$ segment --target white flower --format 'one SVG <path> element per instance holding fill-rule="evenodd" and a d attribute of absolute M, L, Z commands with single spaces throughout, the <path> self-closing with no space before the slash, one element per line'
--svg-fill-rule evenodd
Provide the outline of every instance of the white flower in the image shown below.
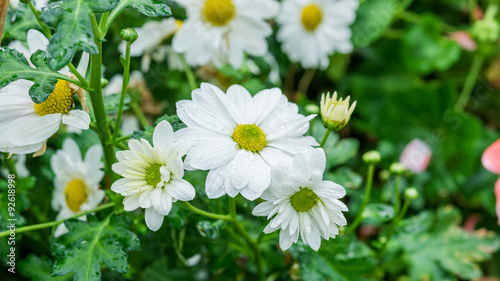
<path fill-rule="evenodd" d="M 188 201 L 193 199 L 195 195 L 195 191 L 192 185 L 188 182 L 182 179 L 184 175 L 183 163 L 181 157 L 174 145 L 174 134 L 171 125 L 166 121 L 162 121 L 156 126 L 153 136 L 153 145 L 152 147 L 146 139 L 136 140 L 130 140 L 128 145 L 131 150 L 119 151 L 116 155 L 119 162 L 112 166 L 113 171 L 125 177 L 113 183 L 111 189 L 125 197 L 123 202 L 125 211 L 132 211 L 140 207 L 146 209 L 145 214 L 145 220 L 148 227 L 155 232 L 161 227 L 164 215 L 168 215 L 172 207 L 172 203 L 178 200 L 183 201 Z"/>
<path fill-rule="evenodd" d="M 176 139 L 182 149 L 186 150 L 185 166 L 187 170 L 199 169 L 204 170 L 210 170 L 206 182 L 206 193 L 209 198 L 218 198 L 227 193 L 231 198 L 240 193 L 247 199 L 252 200 L 258 198 L 271 182 L 270 172 L 271 166 L 283 162 L 291 162 L 291 156 L 312 145 L 317 145 L 316 141 L 311 137 L 302 136 L 309 129 L 309 121 L 316 116 L 312 115 L 305 117 L 298 113 L 298 107 L 288 101 L 278 88 L 260 91 L 253 98 L 247 90 L 238 85 L 231 86 L 225 95 L 219 88 L 207 83 L 202 83 L 201 89 L 197 89 L 192 92 L 192 101 L 185 100 L 177 102 L 177 115 L 188 127 L 176 132 Z"/>
<path fill-rule="evenodd" d="M 49 0 L 39 0 L 35 1 L 31 1 L 33 2 L 36 9 L 39 10 L 44 7 L 48 4 Z M 9 4 L 13 6 L 16 10 L 20 3 L 19 0 L 10 0 Z M 26 5 L 25 3 L 24 5 Z"/>
<path fill-rule="evenodd" d="M 180 4 L 186 8 L 188 17 L 178 32 L 173 37 L 173 50 L 179 53 L 184 53 L 187 63 L 194 66 L 203 65 L 211 61 L 218 67 L 227 62 L 235 68 L 239 68 L 242 64 L 245 52 L 254 56 L 263 56 L 267 53 L 268 47 L 266 37 L 272 34 L 272 29 L 264 19 L 269 19 L 275 16 L 279 7 L 275 0 L 177 0 Z"/>
<path fill-rule="evenodd" d="M 61 123 L 80 129 L 89 129 L 90 117 L 85 111 L 73 109 L 73 97 L 76 92 L 84 102 L 84 94 L 75 86 L 64 80 L 59 80 L 56 85 L 54 92 L 48 97 L 46 101 L 40 104 L 35 104 L 31 99 L 29 95 L 29 89 L 35 83 L 25 80 L 18 80 L 1 89 L 0 96 L 0 131 L 5 132 L 0 135 L 0 151 L 18 154 L 27 154 L 37 152 L 35 156 L 41 155 L 45 150 L 46 144 L 46 140 L 58 131 Z M 19 50 L 24 53 L 26 57 L 38 50 L 46 50 L 48 43 L 48 39 L 42 34 L 35 30 L 29 30 L 28 35 L 29 54 L 26 48 Z M 88 64 L 88 54 L 84 53 L 80 62 L 78 69 L 81 74 L 85 74 Z M 64 68 L 61 72 L 65 72 Z"/>
<path fill-rule="evenodd" d="M 135 29 L 138 35 L 138 39 L 131 45 L 130 56 L 133 57 L 138 57 L 142 56 L 141 65 L 141 71 L 146 72 L 149 70 L 152 58 L 158 63 L 162 61 L 168 56 L 169 68 L 172 70 L 183 70 L 184 68 L 181 60 L 178 55 L 173 51 L 171 47 L 166 45 L 162 46 L 163 42 L 175 33 L 182 23 L 174 18 L 168 18 L 161 21 L 148 21 L 141 27 Z M 122 54 L 125 54 L 126 44 L 125 42 L 120 42 L 119 49 Z"/>
<path fill-rule="evenodd" d="M 277 35 L 277 39 L 282 42 L 282 49 L 288 55 L 290 60 L 294 62 L 298 62 L 305 68 L 313 68 L 326 69 L 329 64 L 329 60 L 328 56 L 335 51 L 342 53 L 347 53 L 352 51 L 351 32 L 349 25 L 353 23 L 355 19 L 355 12 L 358 6 L 358 0 L 284 0 L 282 3 L 282 8 L 277 20 L 281 26 Z"/>
<path fill-rule="evenodd" d="M 51 204 L 53 209 L 59 212 L 56 219 L 59 220 L 70 217 L 83 211 L 87 211 L 96 208 L 104 197 L 104 191 L 99 188 L 99 184 L 105 173 L 101 170 L 104 166 L 101 160 L 103 154 L 101 145 L 94 145 L 89 148 L 83 160 L 79 147 L 74 140 L 68 138 L 64 141 L 62 149 L 57 151 L 51 158 L 51 167 L 55 175 L 53 196 Z M 59 236 L 67 232 L 65 225 L 61 223 L 56 230 L 55 237 Z M 85 220 L 85 215 L 78 219 Z"/>
<path fill-rule="evenodd" d="M 280 229 L 279 245 L 285 251 L 301 237 L 304 243 L 317 251 L 321 243 L 321 237 L 327 240 L 331 237 L 334 238 L 339 232 L 338 226 L 347 225 L 342 212 L 348 210 L 345 204 L 338 200 L 346 194 L 345 190 L 342 186 L 330 181 L 323 181 L 322 178 L 326 162 L 324 150 L 319 149 L 312 149 L 306 153 L 297 155 L 294 159 L 292 165 L 282 164 L 272 168 L 272 183 L 262 196 L 265 201 L 254 208 L 252 213 L 257 216 L 267 216 L 271 220 L 264 230 L 265 233 L 270 233 Z"/>

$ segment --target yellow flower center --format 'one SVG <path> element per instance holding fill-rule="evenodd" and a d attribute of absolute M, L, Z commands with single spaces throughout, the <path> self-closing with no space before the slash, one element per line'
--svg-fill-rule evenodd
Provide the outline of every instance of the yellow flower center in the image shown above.
<path fill-rule="evenodd" d="M 206 21 L 210 22 L 212 25 L 219 26 L 224 26 L 234 17 L 235 13 L 235 8 L 232 0 L 206 0 L 204 6 L 202 10 L 202 18 Z"/>
<path fill-rule="evenodd" d="M 232 135 L 234 141 L 238 144 L 238 148 L 253 152 L 258 152 L 262 150 L 267 144 L 266 137 L 263 131 L 259 127 L 254 124 L 245 124 L 243 125 L 237 125 L 237 126 Z"/>
<path fill-rule="evenodd" d="M 87 188 L 83 180 L 76 179 L 69 182 L 66 187 L 64 193 L 66 198 L 66 202 L 68 206 L 72 211 L 76 213 L 80 211 L 80 207 L 87 199 Z"/>
<path fill-rule="evenodd" d="M 291 204 L 294 209 L 298 212 L 304 212 L 308 211 L 318 202 L 319 198 L 313 191 L 307 188 L 301 188 L 300 190 L 291 197 Z"/>
<path fill-rule="evenodd" d="M 305 7 L 302 11 L 301 18 L 302 23 L 305 28 L 310 31 L 314 31 L 322 21 L 322 12 L 320 8 L 318 6 L 314 4 L 310 4 Z"/>
<path fill-rule="evenodd" d="M 35 112 L 40 116 L 57 113 L 68 114 L 72 107 L 73 101 L 74 90 L 69 86 L 69 82 L 59 79 L 54 90 L 45 101 L 39 104 L 34 103 Z"/>
<path fill-rule="evenodd" d="M 146 180 L 148 184 L 149 185 L 155 188 L 161 181 L 161 175 L 160 168 L 163 166 L 159 164 L 153 164 L 147 169 L 146 174 Z"/>

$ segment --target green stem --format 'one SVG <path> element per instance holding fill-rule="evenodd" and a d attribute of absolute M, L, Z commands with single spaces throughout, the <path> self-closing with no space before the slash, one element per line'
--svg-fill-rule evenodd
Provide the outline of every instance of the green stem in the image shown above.
<path fill-rule="evenodd" d="M 242 237 L 250 248 L 254 251 L 255 261 L 257 268 L 258 272 L 259 280 L 265 280 L 262 267 L 262 262 L 260 250 L 257 243 L 253 240 L 250 237 L 241 224 L 238 222 L 236 214 L 236 203 L 235 198 L 229 197 L 229 213 L 232 218 L 231 221 L 236 230 Z"/>
<path fill-rule="evenodd" d="M 191 68 L 187 63 L 184 56 L 181 56 L 181 58 L 185 71 L 191 90 L 194 90 L 198 88 L 195 76 Z"/>
<path fill-rule="evenodd" d="M 472 93 L 475 84 L 480 73 L 481 68 L 484 60 L 484 58 L 482 54 L 477 51 L 473 58 L 472 64 L 470 68 L 463 87 L 460 95 L 455 105 L 455 111 L 462 112 L 467 104 Z"/>
<path fill-rule="evenodd" d="M 400 208 L 400 204 L 401 186 L 401 175 L 396 175 L 395 184 L 395 199 L 394 206 L 395 214 L 397 214 L 399 212 Z"/>
<path fill-rule="evenodd" d="M 9 157 L 9 153 L 4 153 L 4 161 L 3 161 L 5 165 L 8 169 L 10 173 L 15 175 L 17 179 L 18 174 L 15 166 L 15 163 L 12 157 Z"/>
<path fill-rule="evenodd" d="M 126 49 L 125 56 L 123 77 L 122 82 L 122 86 L 120 100 L 118 112 L 115 125 L 113 134 L 112 139 L 113 143 L 116 140 L 120 131 L 120 127 L 122 119 L 123 111 L 125 100 L 128 85 L 129 81 L 130 69 L 130 58 L 131 42 L 127 41 L 126 44 Z"/>
<path fill-rule="evenodd" d="M 115 206 L 115 202 L 111 202 L 104 205 L 99 206 L 91 210 L 85 211 L 72 216 L 68 218 L 62 219 L 61 220 L 44 223 L 26 226 L 24 227 L 16 228 L 14 232 L 17 233 L 21 233 L 50 227 L 59 225 L 65 221 L 70 219 L 74 219 L 90 213 L 96 212 Z M 9 236 L 11 232 L 12 231 L 8 230 L 6 231 L 0 232 L 0 238 L 3 237 Z"/>
<path fill-rule="evenodd" d="M 386 240 L 381 250 L 379 251 L 378 255 L 378 259 L 381 259 L 385 253 L 388 244 L 394 233 L 396 228 L 404 217 L 406 213 L 411 202 L 410 200 L 405 200 L 403 207 L 400 212 L 396 212 L 394 220 L 392 221 L 386 236 Z"/>
<path fill-rule="evenodd" d="M 328 138 L 332 131 L 328 129 L 327 129 L 324 135 L 320 144 L 320 146 L 322 149 L 325 144 Z"/>
<path fill-rule="evenodd" d="M 98 39 L 100 34 L 95 16 L 96 15 L 92 15 L 92 27 L 95 38 L 95 42 L 98 47 L 98 53 L 91 56 L 90 86 L 93 90 L 90 94 L 93 109 L 100 135 L 103 147 L 106 165 L 106 170 L 110 177 L 112 182 L 116 181 L 118 179 L 118 175 L 113 172 L 112 165 L 117 162 L 114 147 L 115 146 L 109 144 L 111 138 L 111 134 L 105 110 L 101 84 L 102 64 L 102 41 Z"/>
<path fill-rule="evenodd" d="M 358 212 L 354 221 L 350 226 L 348 229 L 348 233 L 352 233 L 361 222 L 362 222 L 363 218 L 363 213 L 365 208 L 369 201 L 371 193 L 372 186 L 375 167 L 375 164 L 369 164 L 368 171 L 366 187 L 365 194 L 362 204 Z"/>
<path fill-rule="evenodd" d="M 69 62 L 68 67 L 70 70 L 84 86 L 88 88 L 89 84 L 88 83 L 85 79 L 78 71 L 72 63 L 70 63 Z"/>
<path fill-rule="evenodd" d="M 313 79 L 316 72 L 316 69 L 312 69 L 310 68 L 305 71 L 299 82 L 298 87 L 298 93 L 306 94 L 308 90 L 309 86 Z"/>
<path fill-rule="evenodd" d="M 117 145 L 124 141 L 125 141 L 129 140 L 131 135 L 127 135 L 116 139 L 117 140 L 114 140 L 107 144 L 113 145 Z"/>
<path fill-rule="evenodd" d="M 211 213 L 200 209 L 192 205 L 188 202 L 187 201 L 183 201 L 184 204 L 189 210 L 193 211 L 193 212 L 206 217 L 219 220 L 231 221 L 234 219 L 229 215 L 224 215 Z"/>
<path fill-rule="evenodd" d="M 177 240 L 177 236 L 175 232 L 175 228 L 172 227 L 171 229 L 171 233 L 172 243 L 177 256 L 184 266 L 187 266 L 187 262 L 184 256 L 182 255 L 179 244 Z"/>
<path fill-rule="evenodd" d="M 129 105 L 132 110 L 138 119 L 142 127 L 145 128 L 150 125 L 148 120 L 140 108 L 137 102 L 131 102 Z"/>

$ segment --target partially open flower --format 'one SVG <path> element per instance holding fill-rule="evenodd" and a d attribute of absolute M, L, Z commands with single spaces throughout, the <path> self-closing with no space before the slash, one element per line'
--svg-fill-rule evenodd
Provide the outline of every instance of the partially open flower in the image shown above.
<path fill-rule="evenodd" d="M 348 123 L 356 105 L 356 101 L 353 102 L 349 108 L 350 96 L 348 96 L 344 101 L 341 97 L 338 101 L 337 98 L 337 92 L 335 92 L 331 98 L 329 93 L 322 95 L 320 107 L 321 107 L 321 115 L 324 127 L 328 129 L 334 131 L 338 131 L 342 129 Z"/>

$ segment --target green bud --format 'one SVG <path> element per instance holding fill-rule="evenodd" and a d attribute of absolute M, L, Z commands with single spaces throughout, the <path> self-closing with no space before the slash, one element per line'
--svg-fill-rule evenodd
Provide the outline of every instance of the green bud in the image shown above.
<path fill-rule="evenodd" d="M 391 174 L 388 170 L 382 170 L 381 172 L 380 170 L 379 177 L 382 181 L 386 181 L 390 178 Z"/>
<path fill-rule="evenodd" d="M 413 187 L 411 187 L 406 189 L 404 195 L 406 200 L 410 200 L 408 201 L 414 200 L 419 197 L 419 193 L 417 189 Z"/>
<path fill-rule="evenodd" d="M 376 164 L 380 162 L 381 158 L 379 151 L 373 150 L 365 153 L 362 157 L 363 162 L 367 163 L 368 164 Z"/>
<path fill-rule="evenodd" d="M 19 0 L 20 3 L 29 4 L 31 1 L 32 0 Z"/>
<path fill-rule="evenodd" d="M 473 24 L 472 31 L 472 36 L 478 41 L 482 43 L 493 43 L 497 42 L 500 36 L 500 26 L 499 22 L 495 19 L 498 9 L 497 5 L 491 4 L 488 8 L 483 19 L 477 21 Z"/>
<path fill-rule="evenodd" d="M 102 88 L 106 87 L 109 83 L 109 82 L 110 81 L 105 78 L 101 78 L 101 86 Z"/>
<path fill-rule="evenodd" d="M 398 162 L 397 163 L 393 163 L 390 167 L 390 169 L 389 169 L 391 173 L 399 175 L 403 174 L 406 170 L 405 166 L 402 163 Z"/>
<path fill-rule="evenodd" d="M 138 37 L 137 32 L 133 29 L 131 28 L 121 29 L 120 35 L 121 39 L 127 42 L 134 43 L 132 42 L 136 41 Z"/>
<path fill-rule="evenodd" d="M 305 106 L 305 109 L 307 113 L 312 114 L 316 114 L 320 113 L 320 109 L 318 105 L 314 104 L 309 104 Z"/>

